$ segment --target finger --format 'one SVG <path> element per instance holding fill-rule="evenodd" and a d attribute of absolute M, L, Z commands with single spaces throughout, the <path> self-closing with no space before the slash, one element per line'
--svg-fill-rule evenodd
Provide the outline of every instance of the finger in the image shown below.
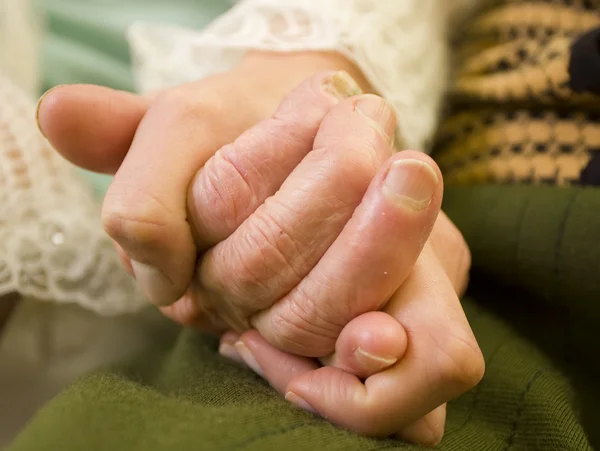
<path fill-rule="evenodd" d="M 345 326 L 336 342 L 335 351 L 332 355 L 321 359 L 321 363 L 342 369 L 361 378 L 366 378 L 392 366 L 403 357 L 407 346 L 407 338 L 405 330 L 399 322 L 386 313 L 382 312 L 368 312 L 352 320 Z"/>
<path fill-rule="evenodd" d="M 189 296 L 186 295 L 174 303 L 168 306 L 159 308 L 162 314 L 180 325 L 193 327 L 203 322 L 203 316 L 201 312 Z"/>
<path fill-rule="evenodd" d="M 440 212 L 431 234 L 430 240 L 432 248 L 438 258 L 440 263 L 454 287 L 459 297 L 463 295 L 466 290 L 468 283 L 471 264 L 471 256 L 469 248 L 460 231 L 444 213 Z"/>
<path fill-rule="evenodd" d="M 157 305 L 169 305 L 184 295 L 194 270 L 196 251 L 186 213 L 186 201 L 187 187 L 195 173 L 220 146 L 235 139 L 248 124 L 246 115 L 231 113 L 237 93 L 232 90 L 228 97 L 217 92 L 210 83 L 186 85 L 166 91 L 156 98 L 140 123 L 131 146 L 106 194 L 103 209 L 103 220 L 106 231 L 123 249 L 129 257 L 138 283 L 148 298 Z"/>
<path fill-rule="evenodd" d="M 225 319 L 232 328 L 242 331 L 249 327 L 247 318 L 254 313 L 270 306 L 287 293 L 311 270 L 338 235 L 360 202 L 378 168 L 391 154 L 391 136 L 395 128 L 395 117 L 392 107 L 380 97 L 365 95 L 346 100 L 334 108 L 324 119 L 314 142 L 314 148 L 295 169 L 278 191 L 261 206 L 226 240 L 206 252 L 199 269 L 199 287 L 213 300 L 211 304 L 218 316 Z M 341 326 L 335 333 L 335 338 L 340 334 Z M 332 346 L 324 355 L 334 350 Z"/>
<path fill-rule="evenodd" d="M 336 346 L 336 353 L 332 356 L 322 360 L 324 364 L 337 367 L 360 377 L 367 377 L 395 364 L 403 355 L 406 349 L 406 333 L 400 324 L 387 314 L 380 312 L 369 312 L 357 318 L 348 324 L 341 333 Z M 276 377 L 278 386 L 282 387 L 300 373 L 297 368 L 317 369 L 315 360 L 292 355 L 279 350 L 271 345 L 256 331 L 250 331 L 243 334 L 240 339 L 248 349 L 247 357 L 251 354 L 251 358 L 256 364 L 251 365 L 254 369 L 258 368 L 257 373 L 272 382 Z M 289 363 L 282 366 L 284 361 Z M 293 368 L 292 372 L 286 371 Z"/>
<path fill-rule="evenodd" d="M 339 100 L 359 94 L 361 89 L 346 72 L 324 72 L 313 77 L 296 89 L 283 101 L 278 110 L 271 118 L 242 134 L 234 143 L 223 147 L 198 171 L 190 187 L 188 205 L 198 247 L 203 250 L 229 237 L 266 199 L 274 194 L 293 170 L 312 149 L 315 136 L 324 117 Z"/>
<path fill-rule="evenodd" d="M 415 443 L 431 447 L 436 447 L 441 441 L 444 434 L 446 418 L 446 404 L 442 405 L 418 420 L 405 426 L 395 434 L 398 438 L 408 442 Z"/>
<path fill-rule="evenodd" d="M 132 276 L 134 276 L 134 272 L 129 258 L 123 249 L 117 243 L 113 241 L 113 244 L 116 250 L 122 265 L 126 271 L 127 272 Z"/>
<path fill-rule="evenodd" d="M 343 231 L 314 268 L 289 294 L 271 308 L 257 314 L 251 323 L 269 342 L 285 351 L 305 356 L 320 357 L 330 353 L 343 326 L 360 314 L 380 309 L 410 274 L 436 219 L 441 205 L 443 186 L 439 169 L 429 157 L 419 152 L 406 151 L 394 155 L 381 169 L 371 184 L 367 193 Z"/>
<path fill-rule="evenodd" d="M 133 94 L 93 85 L 56 86 L 39 99 L 37 117 L 40 129 L 55 149 L 71 162 L 83 168 L 98 172 L 113 173 L 118 169 L 131 145 L 135 132 L 150 104 L 149 99 Z"/>
<path fill-rule="evenodd" d="M 408 334 L 408 349 L 403 359 L 391 368 L 368 378 L 364 384 L 356 377 L 336 368 L 326 367 L 297 377 L 285 388 L 293 400 L 300 399 L 321 415 L 342 426 L 365 434 L 386 436 L 396 432 L 476 385 L 483 375 L 484 361 L 453 288 L 434 254 L 429 248 L 425 248 L 410 277 L 385 309 L 403 324 Z"/>
<path fill-rule="evenodd" d="M 209 334 L 218 334 L 226 330 L 226 325 L 221 323 L 215 323 L 202 311 L 198 308 L 198 304 L 191 294 L 187 292 L 183 297 L 172 304 L 168 306 L 159 308 L 163 315 L 180 325 L 193 328 Z"/>
<path fill-rule="evenodd" d="M 132 145 L 105 197 L 103 212 L 104 225 L 110 236 L 119 243 L 131 259 L 136 278 L 145 294 L 154 304 L 164 306 L 173 303 L 185 293 L 195 268 L 196 248 L 187 215 L 186 202 L 188 187 L 194 175 L 220 147 L 235 140 L 242 132 L 255 124 L 257 120 L 250 107 L 241 110 L 237 104 L 240 93 L 235 92 L 235 86 L 223 94 L 223 80 L 211 79 L 205 83 L 193 84 L 170 90 L 157 98 L 141 122 Z M 333 95 L 320 91 L 320 109 L 330 108 L 337 100 Z M 294 91 L 290 97 L 300 98 L 311 94 L 308 83 Z M 262 124 L 257 127 L 256 136 L 261 137 L 260 127 L 267 128 L 262 134 L 266 136 L 277 132 L 277 126 L 268 127 Z M 213 181 L 227 188 L 229 184 L 226 176 L 224 180 Z M 323 81 L 330 73 L 323 73 L 317 76 Z M 253 136 L 251 132 L 245 139 L 251 141 Z M 288 119 L 295 117 L 297 123 L 297 115 L 288 114 Z"/>
<path fill-rule="evenodd" d="M 313 371 L 319 367 L 318 363 L 313 359 L 296 356 L 286 353 L 275 348 L 265 341 L 263 337 L 255 330 L 251 330 L 241 335 L 235 346 L 236 350 L 243 360 L 254 372 L 268 381 L 273 388 L 283 395 L 286 391 L 286 387 L 294 377 Z"/>
<path fill-rule="evenodd" d="M 228 359 L 245 365 L 245 362 L 235 348 L 235 344 L 239 341 L 240 335 L 232 331 L 229 331 L 222 335 L 220 339 L 219 354 L 224 357 Z"/>
<path fill-rule="evenodd" d="M 315 409 L 292 392 L 288 392 L 287 388 L 291 381 L 303 375 L 309 377 L 318 367 L 315 360 L 286 353 L 275 348 L 266 342 L 257 331 L 248 331 L 241 336 L 235 346 L 242 351 L 229 358 L 235 360 L 240 357 L 247 366 L 270 383 L 270 385 L 283 395 L 287 392 L 287 399 L 299 407 L 310 412 L 317 413 Z M 434 446 L 438 444 L 444 431 L 445 415 L 445 404 L 423 417 L 402 427 L 395 435 L 404 440 L 429 446 Z M 346 374 L 343 370 L 338 375 Z M 344 387 L 340 384 L 339 389 Z"/>

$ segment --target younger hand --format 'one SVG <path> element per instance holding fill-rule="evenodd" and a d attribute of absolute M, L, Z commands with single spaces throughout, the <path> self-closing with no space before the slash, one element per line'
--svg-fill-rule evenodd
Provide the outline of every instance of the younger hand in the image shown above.
<path fill-rule="evenodd" d="M 367 435 L 387 436 L 392 434 L 401 439 L 429 446 L 436 446 L 443 437 L 447 402 L 475 386 L 483 376 L 484 360 L 462 310 L 458 296 L 465 290 L 470 264 L 470 255 L 462 236 L 443 212 L 437 221 L 429 241 L 410 276 L 395 294 L 382 312 L 366 313 L 352 321 L 345 327 L 336 343 L 336 352 L 320 362 L 284 353 L 270 345 L 254 330 L 240 336 L 232 333 L 222 336 L 221 349 L 227 357 L 244 362 L 268 382 L 289 401 L 301 408 L 318 414 L 337 424 Z M 369 366 L 356 350 L 376 350 L 382 355 L 389 355 L 391 349 L 395 349 L 399 360 L 382 372 L 383 366 Z M 403 337 L 398 329 L 405 331 Z"/>

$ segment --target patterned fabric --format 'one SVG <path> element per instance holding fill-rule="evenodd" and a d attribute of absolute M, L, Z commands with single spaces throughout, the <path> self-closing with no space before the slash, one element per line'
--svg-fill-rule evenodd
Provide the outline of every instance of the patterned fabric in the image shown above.
<path fill-rule="evenodd" d="M 141 91 L 149 91 L 200 79 L 235 67 L 249 50 L 263 50 L 280 52 L 311 51 L 328 51 L 341 53 L 356 64 L 377 92 L 392 103 L 398 114 L 398 136 L 405 147 L 421 150 L 431 150 L 431 139 L 437 129 L 443 97 L 448 88 L 449 66 L 448 30 L 459 30 L 474 9 L 490 0 L 242 0 L 233 8 L 202 31 L 140 22 L 131 27 L 129 34 L 138 86 Z"/>
<path fill-rule="evenodd" d="M 100 206 L 87 185 L 77 176 L 72 167 L 53 150 L 38 130 L 35 123 L 35 107 L 32 101 L 0 71 L 0 298 L 17 292 L 23 297 L 60 304 L 75 304 L 101 315 L 120 315 L 138 311 L 147 304 L 131 277 L 124 271 L 110 240 L 104 232 L 100 220 Z"/>
<path fill-rule="evenodd" d="M 600 97 L 589 92 L 576 92 L 571 86 L 575 45 L 582 35 L 600 25 L 597 0 L 528 1 L 508 0 L 488 11 L 471 24 L 461 42 L 457 46 L 458 62 L 457 75 L 452 89 L 453 108 L 438 134 L 437 157 L 448 184 L 460 185 L 486 182 L 509 183 L 547 183 L 555 185 L 600 184 Z M 579 65 L 600 63 L 600 50 L 587 55 Z"/>

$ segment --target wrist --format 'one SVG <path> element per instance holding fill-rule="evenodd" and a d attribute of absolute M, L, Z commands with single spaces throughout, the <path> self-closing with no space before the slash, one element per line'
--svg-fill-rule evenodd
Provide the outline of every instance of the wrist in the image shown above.
<path fill-rule="evenodd" d="M 280 52 L 250 51 L 233 71 L 240 72 L 251 78 L 254 85 L 259 85 L 270 91 L 277 90 L 282 97 L 292 89 L 311 76 L 320 71 L 329 70 L 348 72 L 357 82 L 365 92 L 372 92 L 373 90 L 359 68 L 342 54 L 335 52 L 319 52 L 313 51 L 284 53 Z"/>
<path fill-rule="evenodd" d="M 246 100 L 249 111 L 254 111 L 258 117 L 263 118 L 273 113 L 283 98 L 304 81 L 320 71 L 346 71 L 355 79 L 364 92 L 374 92 L 360 70 L 344 56 L 335 52 L 293 52 L 289 53 L 277 52 L 252 51 L 247 54 L 239 65 L 227 74 L 230 78 L 230 83 L 236 84 L 242 93 L 248 94 Z"/>

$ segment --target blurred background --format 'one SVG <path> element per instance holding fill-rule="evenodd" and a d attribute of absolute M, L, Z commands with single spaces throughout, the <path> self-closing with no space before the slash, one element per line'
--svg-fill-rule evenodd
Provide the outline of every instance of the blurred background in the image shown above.
<path fill-rule="evenodd" d="M 57 84 L 92 83 L 130 91 L 135 89 L 126 34 L 128 26 L 135 21 L 147 21 L 201 28 L 232 5 L 232 0 L 0 0 L 0 63 L 5 71 L 35 98 Z M 109 177 L 86 173 L 99 195 L 105 191 Z"/>

